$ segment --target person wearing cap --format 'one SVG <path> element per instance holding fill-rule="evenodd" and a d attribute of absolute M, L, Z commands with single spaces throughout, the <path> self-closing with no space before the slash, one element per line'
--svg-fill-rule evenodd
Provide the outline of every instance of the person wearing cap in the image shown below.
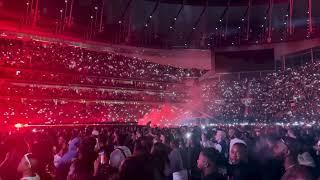
<path fill-rule="evenodd" d="M 295 139 L 291 137 L 283 137 L 285 138 L 281 138 L 278 140 L 273 148 L 273 151 L 274 157 L 282 162 L 285 169 L 285 172 L 281 179 L 282 180 L 294 179 L 293 178 L 293 177 L 297 179 L 310 180 L 314 179 L 311 172 L 310 172 L 306 166 L 300 165 L 298 161 L 299 147 L 300 147 L 299 142 Z"/>
<path fill-rule="evenodd" d="M 18 166 L 17 171 L 22 174 L 22 178 L 19 180 L 40 180 L 40 178 L 38 174 L 37 173 L 37 168 L 38 162 L 31 153 L 26 153 L 22 158 Z"/>
<path fill-rule="evenodd" d="M 245 141 L 241 139 L 241 134 L 238 130 L 234 130 L 233 136 L 229 138 L 233 138 L 230 140 L 229 151 L 229 158 L 231 155 L 231 148 L 232 148 L 234 144 L 238 143 L 242 143 L 242 144 L 246 145 L 246 142 Z"/>
<path fill-rule="evenodd" d="M 95 129 L 94 128 L 91 134 L 92 138 L 94 138 L 96 143 L 95 146 L 95 151 L 99 151 L 100 147 L 99 136 L 99 131 Z"/>
<path fill-rule="evenodd" d="M 253 166 L 252 162 L 249 162 L 248 155 L 248 149 L 245 143 L 236 143 L 232 146 L 230 154 L 230 161 L 228 166 L 227 167 L 227 171 L 228 179 L 237 180 L 245 180 L 249 179 L 252 180 L 259 179 L 259 177 L 256 172 L 257 172 L 258 168 L 257 166 Z"/>

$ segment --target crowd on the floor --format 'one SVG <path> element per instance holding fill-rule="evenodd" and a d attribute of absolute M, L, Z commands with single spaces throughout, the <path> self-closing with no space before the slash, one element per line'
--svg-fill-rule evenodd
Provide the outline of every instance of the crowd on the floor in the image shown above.
<path fill-rule="evenodd" d="M 24 180 L 129 180 L 222 180 L 298 180 L 313 180 L 319 178 L 320 156 L 320 130 L 316 127 L 245 126 L 233 127 L 222 126 L 218 127 L 203 127 L 158 128 L 131 126 L 115 126 L 93 127 L 29 127 L 0 133 L 0 180 L 15 180 L 20 178 Z"/>

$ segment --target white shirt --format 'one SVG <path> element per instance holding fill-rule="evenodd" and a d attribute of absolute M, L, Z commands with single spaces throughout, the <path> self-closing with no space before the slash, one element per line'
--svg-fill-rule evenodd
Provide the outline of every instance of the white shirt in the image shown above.
<path fill-rule="evenodd" d="M 19 180 L 40 180 L 40 176 L 39 178 L 38 174 L 34 174 L 36 175 L 32 177 L 23 177 Z"/>

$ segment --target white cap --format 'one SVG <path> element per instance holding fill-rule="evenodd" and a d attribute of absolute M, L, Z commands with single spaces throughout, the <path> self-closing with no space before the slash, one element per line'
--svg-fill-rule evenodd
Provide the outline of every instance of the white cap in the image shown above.
<path fill-rule="evenodd" d="M 308 152 L 304 152 L 304 153 L 298 155 L 298 161 L 300 165 L 302 165 L 310 167 L 314 167 L 316 166 L 314 160 Z"/>

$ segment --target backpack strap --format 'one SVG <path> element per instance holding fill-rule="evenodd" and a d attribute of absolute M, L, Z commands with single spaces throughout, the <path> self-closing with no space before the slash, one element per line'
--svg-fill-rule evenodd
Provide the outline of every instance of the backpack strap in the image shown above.
<path fill-rule="evenodd" d="M 125 154 L 124 150 L 118 147 L 119 148 L 115 148 L 119 150 L 120 150 L 124 157 L 127 158 L 126 154 Z"/>

